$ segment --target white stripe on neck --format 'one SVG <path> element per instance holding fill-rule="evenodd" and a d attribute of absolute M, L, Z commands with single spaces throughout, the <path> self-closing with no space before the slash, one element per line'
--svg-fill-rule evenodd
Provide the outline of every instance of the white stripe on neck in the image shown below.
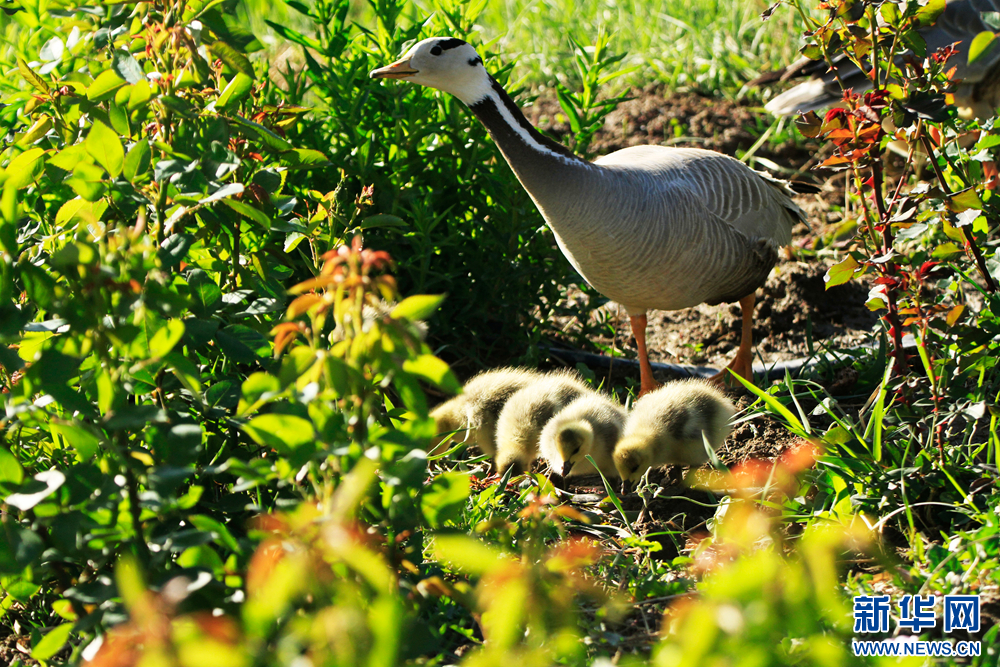
<path fill-rule="evenodd" d="M 503 120 L 521 139 L 527 146 L 543 155 L 556 158 L 567 164 L 586 165 L 590 164 L 585 160 L 561 154 L 538 142 L 518 120 L 511 113 L 510 109 L 494 88 L 489 77 L 478 80 L 475 90 L 467 90 L 458 96 L 466 105 L 471 107 L 484 101 L 488 98 L 492 100 Z"/>

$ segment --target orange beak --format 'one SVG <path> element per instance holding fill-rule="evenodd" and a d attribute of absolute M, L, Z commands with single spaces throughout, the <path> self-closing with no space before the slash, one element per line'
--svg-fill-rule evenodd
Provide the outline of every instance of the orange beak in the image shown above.
<path fill-rule="evenodd" d="M 419 71 L 411 67 L 409 59 L 402 59 L 391 64 L 374 70 L 370 72 L 370 78 L 377 79 L 379 78 L 404 79 L 417 73 Z"/>

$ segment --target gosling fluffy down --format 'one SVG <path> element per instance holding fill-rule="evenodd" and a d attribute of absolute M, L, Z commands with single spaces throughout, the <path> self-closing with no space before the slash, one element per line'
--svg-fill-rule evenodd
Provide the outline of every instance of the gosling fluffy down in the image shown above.
<path fill-rule="evenodd" d="M 699 465 L 709 460 L 705 447 L 705 439 L 714 450 L 720 446 L 731 431 L 730 421 L 737 410 L 717 387 L 700 380 L 687 380 L 670 383 L 645 395 L 637 401 L 627 420 L 622 437 L 614 451 L 614 463 L 622 479 L 628 481 L 638 480 L 649 467 L 669 464 Z"/>
<path fill-rule="evenodd" d="M 573 373 L 565 372 L 555 372 L 544 376 L 515 393 L 504 406 L 497 421 L 496 432 L 496 461 L 499 472 L 503 474 L 514 465 L 516 473 L 526 472 L 538 454 L 540 437 L 543 429 L 556 413 L 578 397 L 591 391 L 588 386 Z"/>
<path fill-rule="evenodd" d="M 614 464 L 613 453 L 624 429 L 627 413 L 620 405 L 601 394 L 589 392 L 572 401 L 545 424 L 540 437 L 540 454 L 548 463 L 553 471 L 565 477 L 597 473 L 594 467 L 585 457 L 589 454 L 594 460 L 604 477 L 617 478 L 618 474 Z"/>
<path fill-rule="evenodd" d="M 463 393 L 436 407 L 431 413 L 439 435 L 466 429 L 463 439 L 477 445 L 483 453 L 493 457 L 496 452 L 495 435 L 498 416 L 508 399 L 519 390 L 543 377 L 542 373 L 522 368 L 506 368 L 483 372 L 470 379 L 463 388 Z"/>

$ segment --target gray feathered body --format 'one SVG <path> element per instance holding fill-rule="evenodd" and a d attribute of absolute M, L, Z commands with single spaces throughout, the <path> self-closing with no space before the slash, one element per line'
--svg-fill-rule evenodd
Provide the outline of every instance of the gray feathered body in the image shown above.
<path fill-rule="evenodd" d="M 559 246 L 574 267 L 596 290 L 637 314 L 650 309 L 675 310 L 697 305 L 736 301 L 761 287 L 777 258 L 776 250 L 790 241 L 792 227 L 805 217 L 792 200 L 788 184 L 754 171 L 731 157 L 708 150 L 641 145 L 617 151 L 590 163 L 539 134 L 497 84 L 487 97 L 470 106 L 487 129 L 554 233 Z"/>

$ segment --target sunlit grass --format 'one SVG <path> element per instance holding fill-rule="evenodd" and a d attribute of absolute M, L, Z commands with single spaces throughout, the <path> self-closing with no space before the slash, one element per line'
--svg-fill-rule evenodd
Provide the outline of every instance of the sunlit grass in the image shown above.
<path fill-rule="evenodd" d="M 577 77 L 570 38 L 589 45 L 602 29 L 612 35 L 611 50 L 628 54 L 622 65 L 636 68 L 612 86 L 644 86 L 658 82 L 671 90 L 689 90 L 732 98 L 750 93 L 743 85 L 759 73 L 791 62 L 796 56 L 802 30 L 798 16 L 788 8 L 780 7 L 766 23 L 759 17 L 768 4 L 757 0 L 520 0 L 489 0 L 474 22 L 486 42 L 496 41 L 497 48 L 505 57 L 516 62 L 513 79 L 541 92 L 559 82 L 572 86 Z M 293 26 L 300 17 L 281 6 L 256 0 L 244 0 L 244 12 L 258 34 L 268 33 L 265 18 Z M 459 5 L 453 0 L 423 0 L 412 5 L 411 21 L 440 9 Z M 366 28 L 374 25 L 374 13 L 366 3 L 358 2 L 352 12 L 354 20 Z"/>

